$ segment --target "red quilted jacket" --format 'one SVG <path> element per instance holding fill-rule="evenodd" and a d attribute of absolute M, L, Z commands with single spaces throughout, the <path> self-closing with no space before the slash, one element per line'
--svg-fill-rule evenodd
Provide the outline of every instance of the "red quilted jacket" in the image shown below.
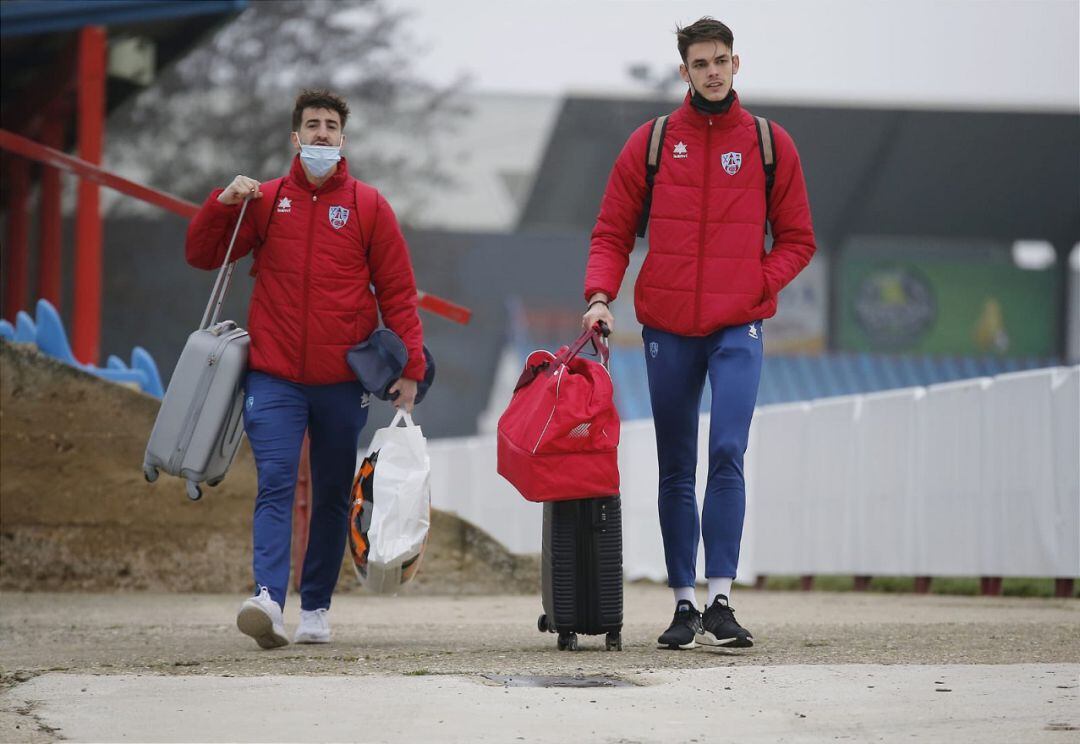
<path fill-rule="evenodd" d="M 233 250 L 233 259 L 255 252 L 252 273 L 256 278 L 247 325 L 251 340 L 249 367 L 302 384 L 333 384 L 357 379 L 346 361 L 346 351 L 378 327 L 380 310 L 386 326 L 402 338 L 410 356 L 403 376 L 417 380 L 423 378 L 422 328 L 417 311 L 417 291 L 407 247 L 389 203 L 372 187 L 349 176 L 344 157 L 333 175 L 317 188 L 308 181 L 297 156 L 288 175 L 260 185 L 263 197 L 249 204 Z M 213 191 L 189 225 L 186 244 L 186 261 L 196 268 L 213 269 L 222 264 L 241 207 L 222 205 L 216 199 L 223 189 Z"/>
<path fill-rule="evenodd" d="M 670 116 L 661 150 L 661 163 L 655 179 L 649 227 L 649 248 L 634 290 L 637 319 L 646 326 L 685 336 L 705 336 L 721 328 L 771 317 L 776 311 L 778 293 L 809 263 L 816 246 L 804 180 L 795 144 L 784 129 L 772 124 L 776 168 L 768 215 L 775 243 L 767 254 L 763 245 L 766 219 L 765 178 L 754 118 L 736 100 L 726 113 L 707 116 L 691 106 L 688 95 L 682 106 Z M 614 165 L 592 236 L 585 281 L 585 298 L 602 291 L 613 299 L 617 296 L 634 242 L 646 188 L 645 177 L 650 121 L 633 132 Z"/>

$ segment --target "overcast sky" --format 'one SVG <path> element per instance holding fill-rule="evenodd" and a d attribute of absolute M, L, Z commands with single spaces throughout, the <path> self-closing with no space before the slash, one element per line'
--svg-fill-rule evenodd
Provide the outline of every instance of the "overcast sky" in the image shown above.
<path fill-rule="evenodd" d="M 876 0 L 764 0 L 725 2 L 631 0 L 387 0 L 391 7 L 415 11 L 413 30 L 423 52 L 416 69 L 440 83 L 462 72 L 471 74 L 473 90 L 554 94 L 573 92 L 625 94 L 643 89 L 626 74 L 629 64 L 643 63 L 663 72 L 678 64 L 673 29 L 708 13 L 732 26 L 742 67 L 735 84 L 744 97 L 760 100 L 901 104 L 943 107 L 1016 108 L 1080 111 L 1080 0 L 915 0 L 907 2 Z"/>

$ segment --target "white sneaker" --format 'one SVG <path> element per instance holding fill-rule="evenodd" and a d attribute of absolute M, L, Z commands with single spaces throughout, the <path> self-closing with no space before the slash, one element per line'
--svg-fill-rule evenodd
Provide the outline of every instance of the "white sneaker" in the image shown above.
<path fill-rule="evenodd" d="M 330 629 L 327 616 L 328 609 L 323 608 L 311 611 L 300 610 L 300 623 L 294 636 L 294 643 L 328 643 L 330 639 Z"/>
<path fill-rule="evenodd" d="M 281 607 L 270 597 L 268 589 L 263 585 L 259 594 L 244 601 L 237 616 L 237 626 L 239 630 L 255 639 L 259 646 L 265 649 L 275 648 L 287 645 L 289 642 L 285 632 Z"/>

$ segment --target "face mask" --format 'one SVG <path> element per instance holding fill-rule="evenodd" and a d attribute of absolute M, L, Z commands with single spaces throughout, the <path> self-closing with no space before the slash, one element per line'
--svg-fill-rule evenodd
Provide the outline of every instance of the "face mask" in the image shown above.
<path fill-rule="evenodd" d="M 340 146 L 301 145 L 300 158 L 311 174 L 317 178 L 327 175 L 341 158 L 340 151 Z M 298 141 L 300 135 L 297 133 Z"/>

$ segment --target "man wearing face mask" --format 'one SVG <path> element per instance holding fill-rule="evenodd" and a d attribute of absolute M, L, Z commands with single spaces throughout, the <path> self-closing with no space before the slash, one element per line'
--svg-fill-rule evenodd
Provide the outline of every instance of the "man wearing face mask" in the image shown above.
<path fill-rule="evenodd" d="M 644 212 L 649 226 L 648 253 L 635 286 L 635 310 L 641 323 L 659 460 L 659 516 L 670 586 L 677 606 L 671 625 L 657 640 L 660 648 L 687 649 L 699 644 L 742 648 L 753 645 L 752 635 L 736 621 L 729 599 L 737 568 L 745 506 L 743 460 L 760 377 L 764 335 L 762 320 L 776 314 L 778 293 L 808 264 L 816 247 L 799 155 L 790 136 L 776 124 L 760 122 L 742 107 L 732 85 L 741 60 L 733 52 L 733 34 L 725 24 L 707 17 L 677 31 L 681 78 L 690 86 L 684 102 L 654 133 L 651 121 L 634 131 L 613 167 L 592 237 L 585 281 L 585 328 L 600 320 L 614 326 L 608 305 L 616 299 Z M 708 477 L 700 520 L 695 493 L 699 408 L 706 376 L 711 387 Z M 695 604 L 696 561 L 699 539 L 703 539 L 708 595 L 703 615 Z M 659 168 L 654 172 L 650 209 L 646 165 L 652 141 L 659 142 Z M 775 168 L 770 186 L 766 169 L 770 144 Z M 773 246 L 765 252 L 766 222 L 773 227 Z"/>
<path fill-rule="evenodd" d="M 199 269 L 215 269 L 222 264 L 244 200 L 249 200 L 232 254 L 234 260 L 253 253 L 254 286 L 247 325 L 250 336 L 249 372 L 245 384 L 244 424 L 259 474 L 253 524 L 255 596 L 244 602 L 237 617 L 238 628 L 266 649 L 287 644 L 282 615 L 289 574 L 293 500 L 303 436 L 309 430 L 313 494 L 309 541 L 301 579 L 301 613 L 294 643 L 326 643 L 331 635 L 327 615 L 344 554 L 351 487 L 360 432 L 366 422 L 368 397 L 346 360 L 346 351 L 377 329 L 380 312 L 386 326 L 403 340 L 409 356 L 401 377 L 389 390 L 397 395 L 393 405 L 411 411 L 425 367 L 415 281 L 408 250 L 391 207 L 376 189 L 350 176 L 346 159 L 340 154 L 349 107 L 341 97 L 322 89 L 301 91 L 293 108 L 291 142 L 297 153 L 287 176 L 263 183 L 239 174 L 226 188 L 214 190 L 188 226 L 186 260 Z"/>

